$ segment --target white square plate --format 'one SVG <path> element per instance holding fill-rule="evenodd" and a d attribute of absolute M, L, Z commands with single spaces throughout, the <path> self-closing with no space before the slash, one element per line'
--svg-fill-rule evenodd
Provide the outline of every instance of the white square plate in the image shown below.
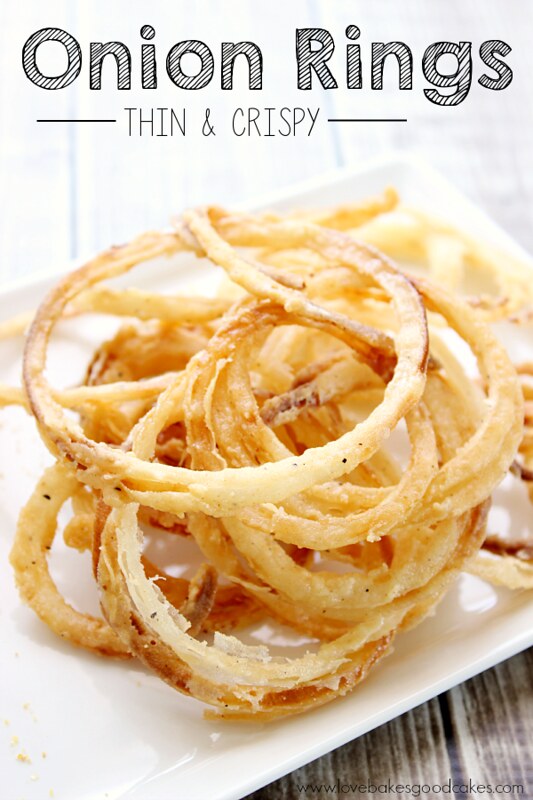
<path fill-rule="evenodd" d="M 31 421 L 18 409 L 0 410 L 0 577 L 2 589 L 0 661 L 2 696 L 0 712 L 0 770 L 4 796 L 14 800 L 123 800 L 236 800 L 533 644 L 533 594 L 497 590 L 473 577 L 463 576 L 439 607 L 436 616 L 398 640 L 394 654 L 382 662 L 352 695 L 303 716 L 268 725 L 230 724 L 203 720 L 202 704 L 178 694 L 135 663 L 118 663 L 97 658 L 59 641 L 18 599 L 7 558 L 19 510 L 48 459 Z M 521 250 L 440 176 L 412 158 L 383 159 L 362 169 L 337 173 L 256 204 L 282 210 L 294 207 L 331 205 L 364 197 L 392 184 L 398 188 L 404 200 L 456 222 L 515 253 Z M 61 549 L 53 562 L 53 574 L 72 601 L 88 610 L 96 609 L 96 595 L 84 557 Z M 105 336 L 105 327 L 98 331 L 67 326 L 59 340 L 56 369 L 70 383 L 81 376 L 91 338 Z M 0 295 L 0 320 L 36 306 L 53 279 L 49 277 L 12 288 Z M 531 510 L 519 489 L 500 488 L 497 499 L 512 513 L 509 520 L 500 509 L 497 524 L 525 525 Z M 148 275 L 152 286 L 166 290 L 191 284 L 191 277 L 168 262 L 155 262 Z M 4 342 L 0 344 L 0 381 L 19 381 L 21 342 Z M 194 278 L 195 285 L 210 278 L 202 269 Z M 29 762 L 17 760 L 19 752 L 28 756 Z"/>

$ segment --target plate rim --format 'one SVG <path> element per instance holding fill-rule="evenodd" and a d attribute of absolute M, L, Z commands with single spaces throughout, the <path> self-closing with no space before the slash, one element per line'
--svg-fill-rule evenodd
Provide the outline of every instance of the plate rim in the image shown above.
<path fill-rule="evenodd" d="M 235 209 L 253 212 L 286 202 L 300 195 L 310 193 L 327 186 L 386 168 L 397 169 L 401 167 L 422 174 L 432 182 L 459 196 L 462 202 L 468 203 L 470 212 L 476 216 L 480 222 L 489 225 L 499 238 L 505 239 L 505 245 L 520 255 L 533 266 L 533 257 L 502 227 L 431 164 L 415 153 L 408 151 L 395 152 L 389 151 L 368 159 L 362 164 L 349 164 L 321 172 L 314 176 L 291 184 L 281 189 L 261 194 L 250 202 L 235 203 Z M 17 294 L 27 289 L 35 289 L 41 286 L 45 287 L 64 276 L 97 255 L 97 251 L 90 251 L 88 255 L 67 259 L 62 266 L 40 268 L 29 274 L 8 280 L 0 286 L 0 300 L 11 294 Z"/>

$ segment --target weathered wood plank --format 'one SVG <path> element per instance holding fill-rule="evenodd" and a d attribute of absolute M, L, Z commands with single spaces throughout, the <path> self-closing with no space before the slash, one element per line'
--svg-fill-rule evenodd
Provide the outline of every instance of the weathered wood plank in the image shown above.
<path fill-rule="evenodd" d="M 507 784 L 519 783 L 527 787 L 525 797 L 533 796 L 533 658 L 533 647 L 525 652 L 466 683 L 455 688 L 448 694 L 454 735 L 456 740 L 459 765 L 465 775 L 481 783 L 489 782 Z"/>
<path fill-rule="evenodd" d="M 37 118 L 49 116 L 64 117 L 68 112 L 72 96 L 69 89 L 59 92 L 46 92 L 32 85 L 24 76 L 21 65 L 21 45 L 38 28 L 50 23 L 50 10 L 33 3 L 3 3 L 1 7 L 0 38 L 0 143 L 0 284 L 19 276 L 67 262 L 72 254 L 72 221 L 71 214 L 72 186 L 70 181 L 73 143 L 68 127 L 35 123 Z M 66 19 L 70 14 L 67 0 L 54 3 L 56 13 Z"/>
<path fill-rule="evenodd" d="M 316 6 L 321 12 L 320 23 L 334 34 L 338 45 L 338 74 L 343 75 L 345 29 L 348 24 L 357 24 L 361 30 L 364 87 L 362 91 L 341 89 L 328 91 L 337 117 L 408 117 L 408 123 L 372 124 L 337 123 L 336 130 L 341 157 L 344 162 L 360 162 L 384 150 L 414 151 L 443 172 L 519 241 L 533 251 L 533 149 L 530 144 L 533 125 L 533 104 L 528 102 L 533 61 L 530 33 L 533 28 L 533 4 L 521 4 L 520 11 L 498 0 L 450 0 L 446 3 L 428 3 L 423 0 L 410 0 L 400 6 L 393 0 L 355 6 L 350 0 L 339 0 L 335 4 L 319 1 Z M 442 108 L 431 103 L 424 97 L 423 89 L 429 85 L 422 75 L 421 59 L 427 45 L 444 39 L 473 41 L 474 74 L 470 93 L 462 104 L 454 108 Z M 386 64 L 383 91 L 370 91 L 370 42 L 396 40 L 408 43 L 414 55 L 413 91 L 398 91 L 398 71 L 395 63 Z M 512 51 L 507 60 L 514 71 L 513 83 L 503 92 L 487 91 L 476 82 L 482 71 L 477 51 L 482 40 L 500 38 L 512 45 Z"/>
<path fill-rule="evenodd" d="M 522 784 L 525 788 L 523 797 L 533 796 L 533 764 L 531 757 L 533 742 L 533 648 L 433 700 L 248 796 L 247 800 L 292 800 L 297 797 L 313 797 L 312 789 L 298 793 L 298 786 L 342 783 L 347 784 L 414 784 L 444 784 L 450 777 L 454 783 L 468 783 L 469 779 L 484 784 Z M 350 798 L 368 797 L 367 793 L 349 791 L 342 794 Z"/>
<path fill-rule="evenodd" d="M 298 795 L 298 787 L 310 784 L 334 785 L 337 781 L 349 785 L 373 784 L 377 786 L 393 781 L 401 784 L 424 783 L 437 783 L 450 774 L 450 768 L 445 736 L 438 699 L 434 699 L 360 738 L 297 770 L 290 775 L 250 795 L 247 800 L 291 800 L 299 796 L 304 797 L 312 796 L 311 789 Z M 364 796 L 359 792 L 348 791 L 342 795 L 348 797 Z"/>

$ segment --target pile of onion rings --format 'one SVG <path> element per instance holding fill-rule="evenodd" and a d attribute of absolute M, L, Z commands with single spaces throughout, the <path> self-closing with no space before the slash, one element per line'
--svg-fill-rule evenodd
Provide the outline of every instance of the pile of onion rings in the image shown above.
<path fill-rule="evenodd" d="M 516 369 L 488 323 L 505 319 L 527 326 L 532 294 L 525 264 L 499 265 L 497 255 L 459 233 L 401 205 L 393 189 L 381 197 L 336 209 L 287 215 L 230 213 L 218 208 L 198 209 L 176 220 L 171 232 L 146 234 L 123 246 L 110 249 L 60 281 L 40 305 L 26 336 L 22 388 L 0 386 L 0 405 L 20 404 L 32 414 L 55 463 L 45 472 L 20 517 L 11 560 L 22 599 L 60 636 L 105 656 L 137 657 L 173 687 L 212 706 L 217 717 L 266 721 L 305 711 L 349 692 L 391 648 L 396 635 L 429 615 L 462 570 L 512 588 L 533 588 L 533 545 L 485 531 L 491 493 L 509 472 L 527 485 L 533 501 L 533 368 L 527 363 Z M 56 390 L 47 379 L 47 358 L 55 328 L 64 318 L 90 313 L 106 314 L 125 319 L 118 331 L 93 352 L 82 385 Z M 207 260 L 225 275 L 216 297 L 166 295 L 108 284 L 143 262 L 186 255 L 189 271 Z M 62 534 L 67 546 L 90 551 L 103 614 L 99 619 L 74 609 L 57 589 L 47 566 L 61 509 L 68 504 L 72 515 Z M 145 532 L 155 528 L 169 545 L 192 537 L 201 553 L 201 565 L 190 580 L 170 574 L 150 558 L 144 546 Z M 271 653 L 265 644 L 246 644 L 235 632 L 270 618 L 311 639 L 308 651 L 292 659 Z M 468 277 L 472 269 L 491 279 L 494 294 L 470 295 Z M 469 351 L 474 371 L 467 373 L 455 354 L 457 346 Z M 0 336 L 15 335 L 26 326 L 22 317 L 0 330 Z M 391 258 L 416 262 L 415 270 L 400 271 Z"/>

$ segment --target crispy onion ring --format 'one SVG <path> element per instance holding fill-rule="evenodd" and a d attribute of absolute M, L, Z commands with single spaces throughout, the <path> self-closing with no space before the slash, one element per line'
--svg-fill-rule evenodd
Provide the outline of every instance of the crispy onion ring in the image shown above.
<path fill-rule="evenodd" d="M 161 594 L 145 576 L 139 558 L 139 543 L 135 504 L 128 504 L 111 512 L 104 529 L 98 573 L 100 585 L 107 587 L 102 596 L 103 607 L 107 617 L 136 654 L 174 687 L 220 708 L 223 716 L 264 718 L 303 711 L 321 700 L 325 702 L 345 693 L 359 678 L 369 658 L 373 661 L 383 652 L 395 629 L 412 625 L 420 614 L 427 614 L 459 571 L 461 565 L 475 553 L 483 541 L 486 506 L 476 509 L 461 520 L 462 534 L 454 555 L 453 564 L 439 573 L 424 586 L 398 599 L 379 614 L 372 615 L 332 642 L 323 644 L 317 653 L 290 660 L 270 657 L 265 647 L 245 646 L 233 637 L 219 634 L 212 647 L 187 635 L 187 620 L 171 610 Z M 291 698 L 297 699 L 297 706 L 291 704 Z"/>
<path fill-rule="evenodd" d="M 396 213 L 398 197 L 391 192 L 360 206 L 284 218 L 273 215 L 250 216 L 208 207 L 185 214 L 172 233 L 146 235 L 105 253 L 65 279 L 44 299 L 28 335 L 24 361 L 24 391 L 0 389 L 0 402 L 25 404 L 36 418 L 40 434 L 59 463 L 43 479 L 22 515 L 12 557 L 23 598 L 61 635 L 103 654 L 136 655 L 172 686 L 209 704 L 224 718 L 268 720 L 304 711 L 350 691 L 389 650 L 398 633 L 424 620 L 462 570 L 514 587 L 530 587 L 530 562 L 489 536 L 482 550 L 491 492 L 511 467 L 526 484 L 531 465 L 530 394 L 527 364 L 522 369 L 522 387 L 504 349 L 484 323 L 480 311 L 419 276 L 407 278 L 381 253 L 345 231 L 387 230 L 387 215 Z M 92 357 L 82 386 L 59 390 L 50 385 L 45 371 L 50 340 L 60 319 L 92 311 L 130 318 Z M 102 283 L 152 259 L 182 252 L 222 267 L 229 287 L 212 299 L 163 296 L 136 289 L 114 289 Z M 75 612 L 57 592 L 46 569 L 46 550 L 55 534 L 57 510 L 71 497 L 74 514 L 63 535 L 68 546 L 91 551 L 106 623 Z M 317 641 L 313 651 L 290 659 L 229 635 L 237 629 L 272 618 Z M 448 231 L 437 229 L 421 243 L 434 275 L 449 256 L 459 282 L 468 248 Z M 140 523 L 157 526 L 162 543 L 175 542 L 178 573 L 164 572 L 149 557 Z M 190 580 L 183 577 L 182 546 L 194 539 L 203 562 Z M 452 354 L 458 338 L 472 353 L 480 376 L 474 381 Z M 31 522 L 47 479 L 53 483 L 40 534 L 35 540 Z"/>
<path fill-rule="evenodd" d="M 267 464 L 256 477 L 249 467 L 227 473 L 204 471 L 194 473 L 186 469 L 158 464 L 148 464 L 131 453 L 119 451 L 88 439 L 78 425 L 69 419 L 56 401 L 45 376 L 46 348 L 52 330 L 67 302 L 102 277 L 104 258 L 97 259 L 67 278 L 48 297 L 40 308 L 28 335 L 24 363 L 24 381 L 30 404 L 45 442 L 53 452 L 84 470 L 83 481 L 103 490 L 120 486 L 128 497 L 137 502 L 144 493 L 148 499 L 144 505 L 179 514 L 188 511 L 203 511 L 219 516 L 234 508 L 236 499 L 228 503 L 226 489 L 230 477 L 241 506 L 253 501 L 275 502 L 324 480 L 340 477 L 373 453 L 379 442 L 395 425 L 399 418 L 417 402 L 423 390 L 428 348 L 423 305 L 413 286 L 376 253 L 358 245 L 340 234 L 304 226 L 276 224 L 269 226 L 284 244 L 306 242 L 328 256 L 370 276 L 393 292 L 391 299 L 403 324 L 397 337 L 397 362 L 381 405 L 366 422 L 323 448 L 321 460 L 310 468 L 307 454 Z M 262 274 L 256 292 L 264 292 L 268 298 L 284 300 L 291 313 L 299 312 L 308 324 L 331 327 L 369 356 L 386 346 L 383 337 L 348 319 L 340 319 Z M 157 246 L 141 242 L 109 255 L 111 275 L 122 274 L 141 260 L 167 251 L 177 243 L 166 238 Z M 213 246 L 233 280 L 250 286 L 249 269 L 238 257 L 227 262 L 228 248 L 223 242 L 215 240 Z M 164 415 L 183 388 L 179 379 L 157 398 L 158 416 Z M 245 240 L 258 238 L 255 231 L 248 232 L 245 225 Z M 157 492 L 144 490 L 145 485 L 153 485 Z M 206 216 L 197 219 L 200 230 Z M 260 492 L 268 480 L 269 490 Z M 100 465 L 97 472 L 92 466 L 95 461 Z M 294 469 L 295 460 L 300 469 Z"/>
<path fill-rule="evenodd" d="M 9 559 L 14 569 L 18 588 L 22 598 L 54 632 L 78 646 L 106 655 L 129 657 L 129 652 L 113 629 L 103 620 L 77 611 L 65 601 L 50 576 L 47 560 L 56 534 L 58 513 L 66 502 L 75 492 L 79 485 L 74 475 L 70 474 L 58 463 L 47 470 L 37 485 L 32 496 L 21 513 L 18 524 L 17 533 Z"/>

